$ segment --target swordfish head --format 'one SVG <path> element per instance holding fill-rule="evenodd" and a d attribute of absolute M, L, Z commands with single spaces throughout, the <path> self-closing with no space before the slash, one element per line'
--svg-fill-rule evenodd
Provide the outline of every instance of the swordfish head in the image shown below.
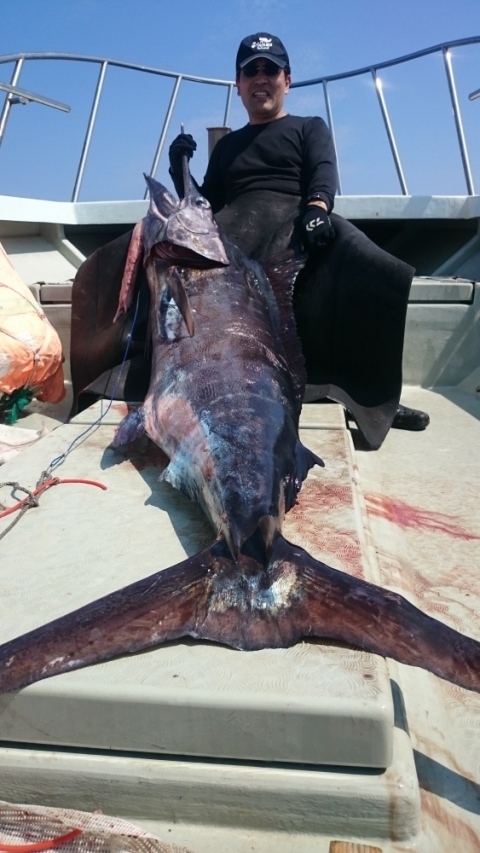
<path fill-rule="evenodd" d="M 196 267 L 222 265 L 228 265 L 229 261 L 215 222 L 210 204 L 198 191 L 193 182 L 186 163 L 184 170 L 185 197 L 177 202 L 164 186 L 149 176 L 145 175 L 150 195 L 150 205 L 144 224 L 143 235 L 144 259 L 158 257 L 184 265 L 189 264 Z"/>
<path fill-rule="evenodd" d="M 150 285 L 154 287 L 154 260 L 161 259 L 180 267 L 209 268 L 228 266 L 229 260 L 209 203 L 198 191 L 193 182 L 186 162 L 184 166 L 184 184 L 187 194 L 178 202 L 161 183 L 144 173 L 149 190 L 150 202 L 146 217 L 137 224 L 133 232 L 121 285 L 117 312 L 114 318 L 114 322 L 129 310 L 133 301 L 138 270 L 141 263 L 145 266 Z M 188 309 L 185 296 L 179 295 L 183 308 L 179 305 L 190 334 L 193 334 L 193 320 L 187 319 Z"/>

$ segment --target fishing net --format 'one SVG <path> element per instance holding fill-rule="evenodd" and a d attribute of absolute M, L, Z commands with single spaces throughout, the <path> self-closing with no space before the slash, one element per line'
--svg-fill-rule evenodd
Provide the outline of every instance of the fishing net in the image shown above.
<path fill-rule="evenodd" d="M 9 853 L 35 853 L 43 850 L 54 849 L 61 853 L 194 853 L 186 848 L 163 842 L 144 830 L 124 820 L 97 813 L 90 813 L 74 810 L 15 804 L 0 801 L 0 850 Z"/>
<path fill-rule="evenodd" d="M 22 428 L 2 424 L 0 423 L 0 466 L 20 452 L 30 446 L 48 433 L 48 429 L 44 426 L 38 430 Z"/>

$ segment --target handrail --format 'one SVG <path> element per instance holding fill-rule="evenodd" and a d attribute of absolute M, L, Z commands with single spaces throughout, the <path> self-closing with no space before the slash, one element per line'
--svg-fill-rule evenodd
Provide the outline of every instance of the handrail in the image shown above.
<path fill-rule="evenodd" d="M 61 60 L 76 61 L 100 64 L 106 63 L 112 66 L 161 76 L 174 77 L 182 76 L 187 81 L 204 83 L 215 85 L 223 85 L 230 86 L 233 81 L 186 74 L 157 68 L 150 66 L 136 64 L 104 57 L 89 56 L 78 54 L 42 52 L 44 53 L 23 53 L 0 56 L 0 64 L 5 64 L 17 61 L 20 59 L 27 60 Z"/>
<path fill-rule="evenodd" d="M 403 195 L 408 195 L 407 186 L 396 143 L 386 103 L 381 80 L 377 74 L 377 70 L 372 68 L 371 72 L 380 107 L 390 146 L 401 188 Z"/>
<path fill-rule="evenodd" d="M 468 194 L 472 196 L 475 192 L 464 131 L 454 76 L 453 73 L 451 50 L 445 47 L 442 51 L 447 77 L 449 90 L 459 145 L 465 177 L 467 185 Z"/>
<path fill-rule="evenodd" d="M 60 61 L 76 61 L 96 64 L 101 67 L 91 109 L 79 164 L 71 198 L 73 202 L 78 201 L 98 112 L 105 78 L 109 66 L 175 79 L 175 85 L 160 136 L 150 174 L 155 176 L 160 160 L 180 86 L 183 81 L 228 87 L 224 117 L 224 124 L 228 124 L 233 89 L 234 85 L 232 81 L 174 72 L 143 65 L 99 57 L 64 53 L 46 53 L 25 53 L 0 56 L 0 65 L 15 62 L 14 76 L 9 88 L 13 87 L 17 82 L 25 61 L 55 60 Z M 0 119 L 0 146 L 3 141 L 11 106 L 16 102 L 8 95 Z"/>
<path fill-rule="evenodd" d="M 225 127 L 229 122 L 233 90 L 235 85 L 233 81 L 183 73 L 102 57 L 75 54 L 43 52 L 39 53 L 19 53 L 0 56 L 0 65 L 15 63 L 13 74 L 9 84 L 0 84 L 0 90 L 8 92 L 0 117 L 0 146 L 4 137 L 12 105 L 18 102 L 19 96 L 67 111 L 66 105 L 18 89 L 19 79 L 26 62 L 37 61 L 62 61 L 92 63 L 99 66 L 99 72 L 71 198 L 75 202 L 79 198 L 91 144 L 97 120 L 105 78 L 109 67 L 120 68 L 173 79 L 174 83 L 152 164 L 151 173 L 154 177 L 160 163 L 174 109 L 183 81 L 228 88 L 223 119 Z M 294 82 L 291 88 L 296 89 L 322 84 L 327 118 L 336 148 L 336 139 L 333 115 L 328 88 L 329 84 L 366 74 L 372 77 L 388 142 L 393 159 L 402 195 L 408 195 L 407 183 L 387 106 L 385 95 L 379 71 L 439 52 L 443 58 L 464 175 L 468 194 L 473 195 L 475 191 L 460 107 L 453 71 L 451 49 L 480 43 L 480 35 L 443 43 L 393 59 L 346 72 Z M 470 101 L 480 96 L 480 89 L 469 94 Z"/>
<path fill-rule="evenodd" d="M 332 82 L 361 75 L 370 73 L 373 67 L 376 71 L 400 64 L 451 48 L 480 43 L 480 36 L 472 37 L 446 42 L 390 60 L 363 67 L 352 71 L 310 79 L 301 82 L 293 83 L 291 87 L 302 87 L 325 82 Z"/>
<path fill-rule="evenodd" d="M 83 146 L 74 187 L 72 197 L 72 201 L 77 202 L 83 178 L 84 172 L 97 115 L 102 91 L 106 73 L 108 68 L 108 64 L 105 60 L 101 65 L 97 86 L 95 92 L 89 120 Z"/>
<path fill-rule="evenodd" d="M 363 67 L 352 71 L 310 79 L 292 84 L 292 88 L 300 88 L 315 85 L 322 84 L 326 102 L 330 128 L 333 129 L 333 121 L 330 104 L 327 98 L 327 90 L 328 84 L 370 73 L 374 81 L 384 124 L 391 150 L 401 189 L 403 195 L 408 195 L 407 187 L 386 104 L 385 97 L 378 74 L 379 70 L 389 68 L 436 53 L 441 53 L 443 56 L 454 119 L 468 195 L 474 195 L 475 191 L 458 97 L 453 73 L 451 49 L 456 47 L 480 44 L 480 35 L 467 38 L 446 42 L 390 60 Z M 470 101 L 479 96 L 480 89 L 469 96 Z"/>
<path fill-rule="evenodd" d="M 64 104 L 45 97 L 13 86 L 8 84 L 0 83 L 0 90 L 14 96 L 23 102 L 34 102 L 66 112 L 70 112 L 71 110 L 70 106 Z"/>

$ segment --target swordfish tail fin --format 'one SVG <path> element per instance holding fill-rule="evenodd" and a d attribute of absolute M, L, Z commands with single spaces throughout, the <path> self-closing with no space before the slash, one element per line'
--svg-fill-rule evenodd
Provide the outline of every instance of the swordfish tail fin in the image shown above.
<path fill-rule="evenodd" d="M 141 651 L 184 636 L 219 642 L 243 650 L 286 647 L 308 637 L 338 639 L 407 664 L 421 667 L 460 686 L 480 692 L 480 643 L 460 633 L 423 613 L 401 596 L 334 569 L 317 560 L 279 536 L 267 568 L 244 552 L 235 563 L 222 541 L 175 566 L 157 573 L 0 646 L 0 692 L 13 691 L 41 679 L 127 654 Z"/>
<path fill-rule="evenodd" d="M 42 679 L 126 654 L 140 651 L 189 634 L 195 626 L 206 589 L 205 579 L 211 563 L 211 548 L 177 565 L 136 582 L 0 646 L 0 693 L 12 691 Z"/>

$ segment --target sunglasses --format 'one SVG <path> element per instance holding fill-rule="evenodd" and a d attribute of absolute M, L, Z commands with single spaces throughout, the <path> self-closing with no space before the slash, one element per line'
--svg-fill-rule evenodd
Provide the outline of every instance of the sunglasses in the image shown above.
<path fill-rule="evenodd" d="M 267 61 L 260 66 L 253 63 L 249 63 L 241 69 L 244 76 L 252 78 L 258 75 L 256 74 L 263 73 L 269 77 L 274 77 L 278 75 L 282 69 L 276 64 L 270 61 Z"/>

